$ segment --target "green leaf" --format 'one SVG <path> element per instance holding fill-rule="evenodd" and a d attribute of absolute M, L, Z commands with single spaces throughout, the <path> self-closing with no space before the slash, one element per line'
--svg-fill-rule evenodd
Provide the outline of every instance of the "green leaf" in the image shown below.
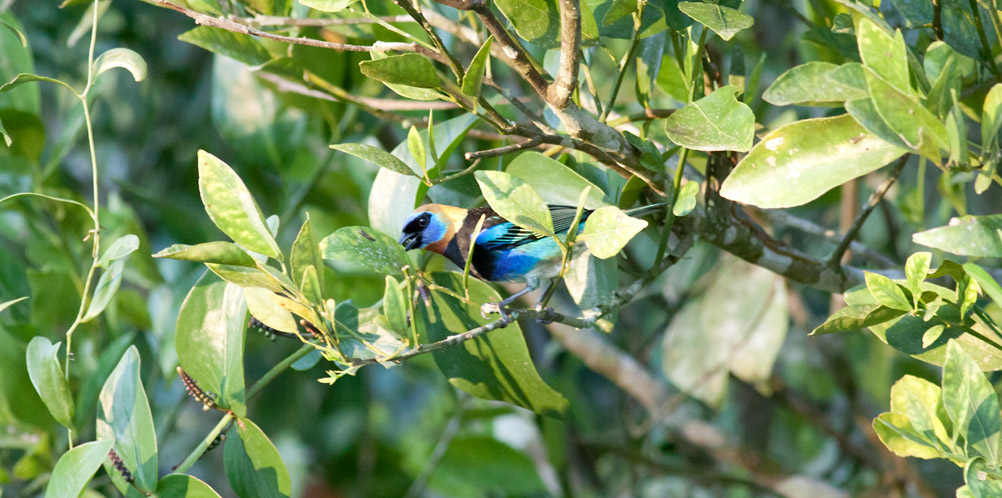
<path fill-rule="evenodd" d="M 603 26 L 608 26 L 613 24 L 620 19 L 626 16 L 638 11 L 637 0 L 613 0 L 609 9 L 607 10 L 602 22 Z"/>
<path fill-rule="evenodd" d="M 407 143 L 408 149 L 418 164 L 422 172 L 427 172 L 427 153 L 422 139 L 416 127 L 415 126 L 411 126 L 408 132 Z M 405 174 L 407 172 L 401 172 Z"/>
<path fill-rule="evenodd" d="M 238 60 L 250 66 L 259 66 L 269 61 L 271 57 L 263 45 L 249 35 L 206 26 L 199 26 L 178 36 L 178 40 L 192 44 L 214 53 Z"/>
<path fill-rule="evenodd" d="M 394 331 L 401 337 L 406 336 L 409 329 L 408 311 L 407 298 L 404 291 L 400 287 L 400 283 L 394 277 L 387 275 L 385 278 L 385 286 L 382 307 L 383 313 L 389 325 L 390 330 Z"/>
<path fill-rule="evenodd" d="M 107 248 L 99 259 L 98 266 L 103 268 L 107 268 L 109 263 L 113 261 L 127 256 L 139 248 L 140 242 L 139 238 L 135 235 L 131 234 L 127 234 L 117 239 Z"/>
<path fill-rule="evenodd" d="M 193 476 L 182 474 L 169 474 L 159 481 L 156 492 L 157 497 L 170 498 L 218 498 L 221 496 L 204 482 Z"/>
<path fill-rule="evenodd" d="M 378 59 L 360 62 L 359 67 L 362 74 L 368 77 L 385 83 L 405 85 L 411 87 L 435 89 L 440 87 L 438 75 L 431 61 L 419 54 L 401 54 Z"/>
<path fill-rule="evenodd" d="M 870 98 L 865 98 L 846 102 L 845 107 L 847 111 L 859 125 L 866 129 L 870 133 L 887 143 L 894 145 L 903 150 L 906 150 L 911 148 L 901 137 L 884 122 Z"/>
<path fill-rule="evenodd" d="M 777 208 L 797 206 L 807 203 L 838 185 L 876 170 L 901 156 L 905 151 L 880 139 L 863 129 L 850 115 L 802 120 L 781 127 L 765 136 L 734 169 L 724 182 L 720 192 L 723 197 L 763 208 Z"/>
<path fill-rule="evenodd" d="M 256 424 L 249 419 L 239 418 L 235 424 L 239 437 L 228 440 L 224 449 L 224 468 L 231 487 L 236 495 L 242 498 L 260 498 L 287 497 L 291 495 L 291 479 L 284 463 L 275 446 Z"/>
<path fill-rule="evenodd" d="M 0 28 L 0 53 L 4 53 L 4 64 L 0 65 L 0 84 L 14 78 L 16 74 L 27 73 L 33 73 L 35 70 L 33 62 L 32 51 L 21 31 L 23 26 L 13 15 L 8 12 L 0 14 L 0 20 L 8 29 Z M 40 91 L 36 86 L 25 86 L 6 94 L 0 94 L 0 109 L 16 110 L 35 115 L 40 114 Z"/>
<path fill-rule="evenodd" d="M 577 238 L 577 240 L 585 243 L 594 256 L 603 259 L 611 258 L 617 255 L 633 237 L 647 226 L 646 221 L 631 217 L 615 206 L 607 206 L 596 210 L 588 217 L 583 230 Z"/>
<path fill-rule="evenodd" d="M 854 304 L 841 308 L 830 316 L 823 324 L 812 331 L 809 335 L 821 335 L 833 333 L 858 330 L 891 320 L 902 315 L 905 312 L 877 304 Z"/>
<path fill-rule="evenodd" d="M 908 258 L 905 265 L 905 271 L 910 290 L 913 296 L 913 303 L 916 307 L 921 293 L 921 286 L 927 277 L 930 269 L 932 254 L 928 252 L 917 252 Z"/>
<path fill-rule="evenodd" d="M 444 496 L 490 496 L 494 494 L 502 496 L 545 496 L 547 492 L 532 460 L 529 456 L 494 438 L 474 435 L 460 435 L 451 441 L 435 468 L 428 482 L 430 489 Z"/>
<path fill-rule="evenodd" d="M 258 268 L 253 268 L 229 265 L 223 265 L 212 263 L 206 263 L 206 267 L 213 273 L 223 280 L 244 288 L 251 287 L 259 287 L 268 289 L 274 292 L 284 292 L 282 283 L 284 282 L 292 286 L 291 282 L 286 282 L 284 275 L 270 267 L 266 266 L 263 268 L 270 271 L 265 272 Z"/>
<path fill-rule="evenodd" d="M 679 194 L 675 203 L 672 207 L 673 214 L 679 217 L 687 215 L 696 207 L 697 197 L 700 191 L 700 184 L 695 181 L 689 181 L 680 188 Z"/>
<path fill-rule="evenodd" d="M 754 114 L 746 104 L 739 102 L 736 98 L 739 87 L 729 85 L 718 89 L 711 94 L 676 111 L 665 120 L 665 131 L 672 142 L 690 149 L 708 151 L 733 150 L 742 152 L 751 149 L 754 136 Z"/>
<path fill-rule="evenodd" d="M 23 49 L 28 47 L 28 41 L 26 37 L 17 26 L 0 18 L 0 25 L 6 28 L 17 37 Z"/>
<path fill-rule="evenodd" d="M 940 339 L 945 329 L 945 324 L 939 324 L 931 327 L 923 334 L 922 339 L 922 345 L 924 348 L 928 348 Z"/>
<path fill-rule="evenodd" d="M 889 127 L 913 150 L 921 154 L 937 164 L 941 163 L 939 148 L 949 148 L 949 141 L 944 124 L 914 97 L 899 90 L 868 69 L 866 73 L 866 78 L 872 101 L 878 113 Z"/>
<path fill-rule="evenodd" d="M 313 270 L 311 281 L 316 280 L 316 291 L 319 292 L 323 285 L 323 263 L 318 243 L 312 229 L 308 212 L 306 218 L 292 246 L 290 257 L 291 277 L 294 283 L 303 283 L 305 274 L 311 267 Z"/>
<path fill-rule="evenodd" d="M 456 346 L 433 352 L 433 357 L 439 368 L 454 386 L 477 397 L 508 402 L 545 415 L 558 415 L 566 410 L 568 401 L 544 383 L 535 370 L 519 325 L 513 322 L 509 327 L 496 330 Z M 432 290 L 430 306 L 419 300 L 416 321 L 425 341 L 439 341 L 451 335 L 479 327 L 491 321 L 480 316 L 480 303 L 500 302 L 500 296 L 487 283 L 472 279 L 468 281 L 471 303 L 465 303 L 443 292 Z M 462 293 L 462 277 L 461 273 L 432 273 L 432 281 L 438 285 Z"/>
<path fill-rule="evenodd" d="M 836 103 L 868 97 L 866 90 L 841 83 L 830 76 L 841 67 L 827 62 L 814 61 L 791 68 L 779 76 L 766 90 L 762 96 L 764 100 L 775 105 L 805 104 L 810 105 L 829 103 Z"/>
<path fill-rule="evenodd" d="M 402 276 L 401 268 L 411 263 L 403 247 L 392 238 L 369 227 L 352 226 L 342 228 L 323 239 L 320 243 L 321 253 L 324 259 L 347 263 L 363 267 L 377 273 L 398 276 Z"/>
<path fill-rule="evenodd" d="M 881 414 L 874 420 L 873 425 L 874 430 L 883 444 L 893 453 L 902 457 L 914 457 L 926 459 L 939 458 L 943 456 L 939 450 L 930 443 L 921 439 L 915 432 L 906 416 L 899 413 L 886 412 Z"/>
<path fill-rule="evenodd" d="M 991 384 L 985 377 L 975 360 L 962 349 L 959 344 L 951 340 L 947 347 L 946 360 L 943 366 L 942 399 L 944 407 L 953 422 L 954 429 L 964 436 L 968 451 L 983 457 L 996 469 L 999 464 L 1000 434 L 1002 432 L 1002 418 L 1000 418 L 1000 406 L 995 392 Z"/>
<path fill-rule="evenodd" d="M 518 178 L 506 173 L 498 171 L 481 170 L 475 172 L 475 177 L 486 200 L 493 210 L 503 218 L 510 221 L 518 226 L 542 235 L 553 235 L 552 217 L 546 204 L 536 191 L 528 184 Z"/>
<path fill-rule="evenodd" d="M 96 368 L 88 373 L 85 379 L 78 389 L 76 399 L 76 414 L 74 423 L 76 427 L 81 427 L 92 421 L 96 412 L 95 408 L 103 385 L 135 337 L 135 332 L 122 335 L 104 346 L 97 360 Z"/>
<path fill-rule="evenodd" d="M 95 288 L 93 296 L 86 312 L 81 321 L 85 323 L 96 317 L 102 313 L 116 293 L 120 285 L 124 271 L 125 260 L 118 259 L 110 264 L 109 268 L 102 273 Z"/>
<path fill-rule="evenodd" d="M 177 319 L 175 342 L 179 365 L 204 389 L 217 394 L 216 402 L 221 406 L 231 409 L 240 417 L 246 414 L 243 362 L 244 338 L 246 327 L 247 306 L 243 288 L 219 281 L 214 275 L 205 274 L 190 291 L 181 306 Z"/>
<path fill-rule="evenodd" d="M 147 65 L 144 59 L 136 52 L 130 49 L 124 48 L 113 48 L 100 55 L 94 62 L 94 74 L 95 78 L 105 72 L 113 68 L 122 68 L 130 72 L 136 82 L 141 82 L 146 78 L 147 72 Z"/>
<path fill-rule="evenodd" d="M 618 262 L 614 258 L 602 259 L 591 257 L 591 252 L 586 250 L 583 254 L 577 256 L 571 260 L 570 267 L 564 278 L 564 282 L 570 295 L 576 304 L 583 309 L 590 309 L 612 302 L 618 289 L 619 279 Z"/>
<path fill-rule="evenodd" d="M 678 9 L 696 21 L 701 23 L 712 30 L 725 41 L 730 40 L 737 32 L 751 27 L 755 23 L 753 18 L 734 9 L 717 4 L 694 2 L 678 2 Z"/>
<path fill-rule="evenodd" d="M 317 304 L 323 302 L 323 285 L 318 276 L 318 271 L 315 267 L 309 266 L 304 269 L 303 277 L 299 285 L 300 289 L 310 302 Z M 323 267 L 320 265 L 320 271 L 323 272 Z"/>
<path fill-rule="evenodd" d="M 332 149 L 347 153 L 368 161 L 372 163 L 400 174 L 420 177 L 421 175 L 413 170 L 405 163 L 395 156 L 379 148 L 370 145 L 357 143 L 329 145 Z"/>
<path fill-rule="evenodd" d="M 78 497 L 83 491 L 103 462 L 108 456 L 113 444 L 113 440 L 102 440 L 89 442 L 79 445 L 68 451 L 60 457 L 54 468 L 46 489 L 45 496 L 54 497 Z"/>
<path fill-rule="evenodd" d="M 983 109 L 981 117 L 982 143 L 983 147 L 988 148 L 998 142 L 1000 129 L 1002 129 L 1002 83 L 996 83 L 990 90 L 986 96 L 983 105 Z"/>
<path fill-rule="evenodd" d="M 180 260 L 250 267 L 256 267 L 256 261 L 239 246 L 230 242 L 216 241 L 191 246 L 183 244 L 175 244 L 156 253 L 152 257 Z"/>
<path fill-rule="evenodd" d="M 114 440 L 113 447 L 127 469 L 132 473 L 135 480 L 133 484 L 142 491 L 152 491 L 156 489 L 158 477 L 157 446 L 153 421 L 146 395 L 140 377 L 140 359 L 138 351 L 135 346 L 130 346 L 106 381 L 99 397 L 97 424 L 97 439 L 102 440 Z M 105 460 L 105 468 L 109 475 L 120 475 L 118 471 L 111 466 L 110 461 Z"/>
<path fill-rule="evenodd" d="M 547 204 L 575 206 L 582 191 L 589 187 L 591 188 L 585 202 L 585 208 L 594 209 L 610 204 L 606 200 L 600 188 L 590 181 L 586 179 L 564 164 L 535 151 L 528 151 L 520 154 L 508 164 L 505 172 L 521 180 L 530 186 Z"/>
<path fill-rule="evenodd" d="M 270 328 L 280 331 L 294 334 L 298 331 L 297 322 L 292 313 L 280 306 L 276 301 L 276 294 L 268 290 L 257 287 L 244 288 L 248 311 L 254 317 Z"/>
<path fill-rule="evenodd" d="M 263 214 L 239 176 L 225 163 L 206 151 L 198 150 L 199 190 L 203 204 L 214 224 L 234 241 L 248 249 L 278 260 L 282 260 L 282 254 L 275 240 L 265 222 Z"/>
<path fill-rule="evenodd" d="M 340 11 L 359 0 L 298 0 L 299 3 L 310 8 L 324 12 L 335 13 Z"/>
<path fill-rule="evenodd" d="M 913 234 L 912 238 L 914 243 L 959 255 L 978 257 L 1002 257 L 1002 215 L 987 215 L 985 216 L 965 216 L 951 219 L 948 225 Z"/>
<path fill-rule="evenodd" d="M 876 300 L 881 304 L 890 308 L 905 311 L 912 311 L 912 305 L 908 300 L 899 285 L 886 276 L 880 274 L 869 272 L 864 272 L 865 279 L 867 288 Z"/>
<path fill-rule="evenodd" d="M 514 27 L 519 37 L 543 48 L 556 48 L 560 46 L 559 36 L 560 20 L 558 7 L 556 0 L 500 0 L 495 2 L 497 7 Z"/>
<path fill-rule="evenodd" d="M 74 405 L 69 386 L 62 370 L 58 356 L 61 343 L 52 344 L 46 337 L 36 336 L 29 342 L 26 353 L 27 368 L 31 381 L 42 400 L 56 421 L 68 428 L 73 427 Z"/>
<path fill-rule="evenodd" d="M 928 381 L 907 374 L 891 387 L 890 401 L 891 411 L 906 416 L 915 433 L 933 446 L 948 447 L 952 442 L 943 422 L 937 415 L 940 400 L 944 393 L 940 387 Z"/>
<path fill-rule="evenodd" d="M 479 49 L 471 61 L 463 77 L 461 87 L 463 93 L 469 96 L 476 98 L 480 96 L 480 91 L 483 77 L 485 73 L 494 36 L 490 36 Z"/>
<path fill-rule="evenodd" d="M 966 273 L 977 282 L 978 286 L 998 305 L 1002 308 L 1002 289 L 996 280 L 992 277 L 981 267 L 973 263 L 965 263 L 963 267 Z"/>
<path fill-rule="evenodd" d="M 974 457 L 968 460 L 964 470 L 964 480 L 967 485 L 957 490 L 957 498 L 965 498 L 968 496 L 972 498 L 996 498 L 1002 495 L 1002 482 L 996 477 L 988 472 L 998 470 L 996 466 L 989 466 L 983 458 Z M 961 493 L 965 490 L 968 492 L 966 496 Z"/>
<path fill-rule="evenodd" d="M 13 145 L 13 141 L 10 135 L 3 126 L 1 119 L 0 121 L 0 136 L 2 136 L 7 147 L 9 148 Z"/>
<path fill-rule="evenodd" d="M 11 306 L 20 302 L 28 299 L 28 296 L 22 296 L 24 297 L 14 299 L 1 303 L 0 304 L 0 312 L 2 312 Z"/>
<path fill-rule="evenodd" d="M 912 93 L 909 80 L 907 49 L 901 31 L 896 31 L 893 36 L 864 17 L 857 17 L 857 24 L 856 28 L 858 48 L 863 65 L 901 92 L 908 94 Z"/>

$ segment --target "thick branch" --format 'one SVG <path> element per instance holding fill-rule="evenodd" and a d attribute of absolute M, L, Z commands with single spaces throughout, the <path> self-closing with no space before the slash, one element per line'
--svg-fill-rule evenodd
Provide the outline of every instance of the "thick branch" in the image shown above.
<path fill-rule="evenodd" d="M 561 44 L 560 61 L 557 78 L 551 86 L 547 100 L 555 107 L 561 109 L 565 108 L 570 104 L 573 93 L 577 86 L 577 80 L 580 64 L 579 60 L 581 37 L 580 9 L 579 0 L 559 0 L 561 27 Z"/>

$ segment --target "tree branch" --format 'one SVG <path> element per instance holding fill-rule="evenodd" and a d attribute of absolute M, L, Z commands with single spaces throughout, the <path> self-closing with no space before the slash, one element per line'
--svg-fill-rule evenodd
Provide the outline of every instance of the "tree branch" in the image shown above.
<path fill-rule="evenodd" d="M 577 79 L 580 66 L 581 21 L 579 0 L 559 0 L 561 35 L 561 45 L 560 60 L 557 78 L 549 88 L 547 100 L 555 107 L 561 109 L 565 108 L 570 104 L 574 91 L 577 87 Z"/>
<path fill-rule="evenodd" d="M 829 258 L 829 264 L 833 266 L 838 266 L 842 260 L 842 256 L 849 247 L 870 214 L 879 203 L 888 190 L 893 184 L 901 173 L 911 154 L 905 154 L 895 165 L 890 174 L 884 181 L 872 194 L 848 230 L 844 235 L 838 245 Z"/>
<path fill-rule="evenodd" d="M 471 152 L 467 152 L 464 157 L 468 160 L 472 160 L 493 157 L 511 153 L 538 146 L 543 143 L 541 137 L 535 137 L 522 142 L 517 143 L 501 147 L 485 150 Z"/>

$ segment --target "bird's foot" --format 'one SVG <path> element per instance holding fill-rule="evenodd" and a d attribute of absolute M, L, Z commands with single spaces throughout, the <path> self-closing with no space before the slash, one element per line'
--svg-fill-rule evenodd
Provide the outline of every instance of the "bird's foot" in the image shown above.
<path fill-rule="evenodd" d="M 500 318 L 503 323 L 503 327 L 505 327 L 511 323 L 512 319 L 505 309 L 506 303 L 502 302 L 491 302 L 482 304 L 481 309 L 481 316 L 488 319 L 488 315 L 496 314 L 500 315 Z"/>
<path fill-rule="evenodd" d="M 553 323 L 553 315 L 556 313 L 552 307 L 543 307 L 537 305 L 536 310 L 537 311 L 544 313 L 536 319 L 537 323 L 544 324 L 544 325 L 548 324 Z"/>

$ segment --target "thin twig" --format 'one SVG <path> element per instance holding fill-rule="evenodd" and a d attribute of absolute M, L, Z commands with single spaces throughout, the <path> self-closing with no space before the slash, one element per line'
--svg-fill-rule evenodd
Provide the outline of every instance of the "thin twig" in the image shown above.
<path fill-rule="evenodd" d="M 517 143 L 501 147 L 485 150 L 468 152 L 464 155 L 467 160 L 471 160 L 494 157 L 535 147 L 543 143 L 542 137 L 534 137 L 522 142 Z"/>
<path fill-rule="evenodd" d="M 191 9 L 175 4 L 168 0 L 149 0 L 155 4 L 163 6 L 192 18 L 197 24 L 218 28 L 237 33 L 241 33 L 282 42 L 343 51 L 368 52 L 373 50 L 387 51 L 415 52 L 440 60 L 441 56 L 415 43 L 386 42 L 378 41 L 372 45 L 360 45 L 331 42 L 304 37 L 294 37 L 279 35 L 254 28 L 227 18 L 213 17 Z"/>
<path fill-rule="evenodd" d="M 867 218 L 899 176 L 908 160 L 911 154 L 906 154 L 895 164 L 890 174 L 884 181 L 872 194 L 847 232 L 845 233 L 840 242 L 829 258 L 828 262 L 830 266 L 840 266 L 842 256 L 849 247 L 851 242 L 856 236 Z"/>
<path fill-rule="evenodd" d="M 439 462 L 447 450 L 451 442 L 458 432 L 461 426 L 462 416 L 465 408 L 464 404 L 465 398 L 461 398 L 457 402 L 455 410 L 452 416 L 446 425 L 424 467 L 421 472 L 412 483 L 405 494 L 404 498 L 415 498 L 421 495 L 424 490 L 431 475 Z"/>
<path fill-rule="evenodd" d="M 396 23 L 412 23 L 416 22 L 408 15 L 384 16 L 375 19 L 358 17 L 340 18 L 297 18 L 276 16 L 258 15 L 253 17 L 229 17 L 230 20 L 247 26 L 264 27 L 319 27 L 341 25 L 374 24 L 379 22 Z"/>
<path fill-rule="evenodd" d="M 794 216 L 785 211 L 775 210 L 758 210 L 755 215 L 775 224 L 781 225 L 807 234 L 819 236 L 838 244 L 842 239 L 835 230 L 827 229 L 808 220 Z M 898 267 L 898 262 L 885 255 L 878 252 L 855 240 L 850 243 L 849 250 L 868 259 L 871 263 L 884 268 Z"/>

